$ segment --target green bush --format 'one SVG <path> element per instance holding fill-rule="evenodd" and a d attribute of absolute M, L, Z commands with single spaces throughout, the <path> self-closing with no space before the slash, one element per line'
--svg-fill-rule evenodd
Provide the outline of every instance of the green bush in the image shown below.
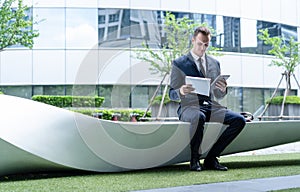
<path fill-rule="evenodd" d="M 152 105 L 160 105 L 162 99 L 162 95 L 159 95 L 155 97 L 152 103 Z M 169 97 L 169 95 L 166 95 L 164 99 L 164 104 L 170 103 L 172 101 Z"/>
<path fill-rule="evenodd" d="M 132 114 L 136 114 L 137 116 L 137 120 L 140 121 L 140 119 L 143 115 L 145 112 L 144 110 L 136 109 L 97 109 L 69 109 L 72 111 L 80 113 L 91 116 L 96 113 L 102 113 L 102 119 L 108 120 L 112 120 L 113 114 L 120 114 L 120 121 L 130 121 L 130 115 Z M 148 111 L 146 114 L 146 117 L 149 118 L 151 117 L 151 112 Z"/>
<path fill-rule="evenodd" d="M 62 108 L 71 107 L 100 107 L 104 101 L 104 97 L 92 96 L 64 96 L 44 95 L 34 95 L 33 97 L 32 95 L 32 100 L 40 102 L 51 105 Z"/>
<path fill-rule="evenodd" d="M 285 102 L 285 104 L 300 104 L 300 97 L 296 96 L 287 96 Z M 283 100 L 283 96 L 278 96 L 274 97 L 271 101 L 271 99 L 269 99 L 265 102 L 268 104 L 278 104 L 278 105 L 282 104 Z"/>

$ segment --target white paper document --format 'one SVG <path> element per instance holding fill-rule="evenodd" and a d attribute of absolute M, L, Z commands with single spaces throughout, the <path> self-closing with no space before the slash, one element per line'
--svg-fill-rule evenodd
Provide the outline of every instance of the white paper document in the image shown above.
<path fill-rule="evenodd" d="M 190 84 L 196 89 L 191 93 L 194 93 L 202 95 L 209 96 L 210 90 L 210 83 L 211 79 L 207 78 L 203 78 L 197 77 L 186 76 L 186 84 Z"/>

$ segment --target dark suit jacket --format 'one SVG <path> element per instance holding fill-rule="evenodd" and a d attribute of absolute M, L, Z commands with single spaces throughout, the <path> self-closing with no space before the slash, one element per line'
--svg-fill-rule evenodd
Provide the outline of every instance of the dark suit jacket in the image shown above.
<path fill-rule="evenodd" d="M 194 94 L 190 94 L 183 96 L 179 93 L 180 87 L 185 84 L 185 77 L 188 76 L 201 77 L 205 77 L 198 69 L 194 60 L 194 59 L 190 53 L 186 54 L 188 55 L 184 55 L 177 59 L 173 61 L 172 65 L 171 78 L 169 95 L 171 100 L 180 101 L 179 116 L 183 110 L 187 107 L 192 106 L 202 106 L 204 101 L 208 103 L 211 109 L 212 105 L 218 106 L 222 106 L 216 102 L 215 98 L 219 99 L 224 97 L 227 93 L 222 93 L 219 89 L 211 88 L 210 95 L 209 97 L 201 95 Z M 210 56 L 206 55 L 207 70 L 206 74 L 206 78 L 210 78 L 212 82 L 221 72 L 220 68 L 220 64 L 217 60 Z"/>

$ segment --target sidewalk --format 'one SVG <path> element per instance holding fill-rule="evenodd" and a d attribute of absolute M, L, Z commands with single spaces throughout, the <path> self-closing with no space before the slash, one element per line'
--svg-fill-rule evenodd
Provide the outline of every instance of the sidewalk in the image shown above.
<path fill-rule="evenodd" d="M 193 192 L 197 191 L 212 192 L 264 192 L 276 190 L 295 188 L 300 188 L 300 175 L 296 175 L 294 176 L 276 177 L 270 178 L 256 179 L 236 181 L 230 182 L 226 182 L 206 184 L 186 186 L 168 188 L 152 189 L 148 190 L 134 191 L 137 192 Z"/>
<path fill-rule="evenodd" d="M 256 150 L 245 152 L 233 154 L 233 156 L 236 155 L 236 156 L 247 155 L 257 155 L 274 154 L 291 153 L 299 153 L 300 151 L 300 142 L 295 142 L 293 143 L 285 144 L 277 146 L 266 148 L 264 149 Z"/>

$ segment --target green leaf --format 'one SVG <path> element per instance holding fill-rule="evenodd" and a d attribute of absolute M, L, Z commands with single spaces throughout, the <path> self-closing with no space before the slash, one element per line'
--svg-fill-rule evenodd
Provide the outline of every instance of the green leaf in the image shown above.
<path fill-rule="evenodd" d="M 39 36 L 38 30 L 33 30 L 33 18 L 31 15 L 32 10 L 30 8 L 23 4 L 23 0 L 5 0 L 0 2 L 1 9 L 0 10 L 0 51 L 2 51 L 6 48 L 13 45 L 20 45 L 25 47 L 32 48 L 34 43 L 33 39 Z M 12 6 L 17 3 L 17 8 Z"/>
<path fill-rule="evenodd" d="M 143 49 L 135 49 L 135 53 L 136 53 L 135 57 L 150 64 L 151 65 L 149 69 L 152 74 L 158 74 L 162 76 L 170 73 L 172 61 L 184 54 L 185 54 L 189 51 L 191 47 L 190 38 L 193 32 L 195 27 L 200 26 L 208 26 L 207 23 L 197 23 L 190 19 L 185 17 L 183 18 L 176 19 L 174 14 L 167 11 L 164 24 L 164 32 L 166 33 L 167 41 L 165 45 L 157 45 L 162 49 L 156 50 L 151 49 L 143 43 L 142 45 Z M 214 55 L 222 55 L 217 52 L 222 49 L 219 49 L 211 46 L 207 53 Z M 212 33 L 215 34 L 215 30 L 213 28 L 209 27 Z"/>

